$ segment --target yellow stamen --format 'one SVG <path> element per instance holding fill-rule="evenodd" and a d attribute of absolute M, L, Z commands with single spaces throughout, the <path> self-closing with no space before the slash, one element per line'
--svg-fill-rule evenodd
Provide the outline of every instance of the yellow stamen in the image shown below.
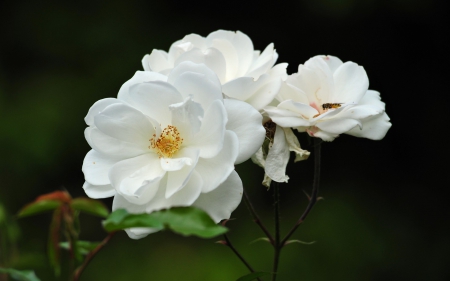
<path fill-rule="evenodd" d="M 150 140 L 151 145 L 148 147 L 154 149 L 161 159 L 161 157 L 167 158 L 171 158 L 180 148 L 182 144 L 183 140 L 180 136 L 178 129 L 174 126 L 168 125 L 161 133 L 157 140 L 155 133 Z"/>

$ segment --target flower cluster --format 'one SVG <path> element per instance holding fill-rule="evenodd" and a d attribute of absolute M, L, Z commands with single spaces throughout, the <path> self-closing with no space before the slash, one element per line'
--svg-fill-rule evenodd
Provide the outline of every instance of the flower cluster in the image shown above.
<path fill-rule="evenodd" d="M 285 63 L 275 65 L 278 56 L 272 43 L 261 53 L 255 50 L 249 37 L 243 33 L 219 30 L 204 38 L 193 33 L 172 44 L 169 51 L 154 50 L 142 60 L 144 71 L 139 71 L 121 87 L 116 98 L 107 98 L 96 102 L 90 109 L 85 119 L 87 126 L 85 136 L 92 150 L 87 153 L 82 168 L 86 181 L 83 187 L 87 195 L 92 198 L 114 197 L 113 210 L 122 208 L 132 213 L 147 213 L 176 206 L 195 206 L 204 210 L 217 222 L 228 218 L 241 201 L 243 189 L 240 179 L 233 166 L 251 158 L 266 170 L 265 185 L 272 181 L 285 182 L 289 179 L 285 172 L 291 150 L 296 153 L 296 161 L 307 159 L 310 152 L 302 150 L 293 129 L 330 142 L 342 133 L 373 139 L 382 139 L 391 125 L 378 92 L 368 90 L 368 78 L 363 68 L 352 62 L 344 63 L 334 56 L 317 56 L 300 65 L 297 73 L 287 76 Z M 129 236 L 137 240 L 155 231 L 149 228 L 134 228 L 126 230 Z"/>

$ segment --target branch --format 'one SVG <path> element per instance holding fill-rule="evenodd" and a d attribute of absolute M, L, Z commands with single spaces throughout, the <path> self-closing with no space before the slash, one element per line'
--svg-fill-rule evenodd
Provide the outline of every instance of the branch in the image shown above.
<path fill-rule="evenodd" d="M 299 219 L 293 227 L 281 242 L 281 247 L 283 247 L 291 236 L 296 230 L 303 222 L 306 218 L 317 201 L 318 194 L 320 182 L 320 172 L 321 150 L 321 140 L 317 138 L 314 138 L 314 176 L 313 187 L 311 197 L 308 205 L 303 213 Z"/>
<path fill-rule="evenodd" d="M 244 188 L 244 200 L 247 206 L 247 207 L 252 215 L 254 221 L 261 229 L 265 234 L 269 240 L 272 245 L 276 245 L 274 243 L 274 239 L 270 233 L 264 225 L 256 212 L 249 198 L 247 193 Z"/>
<path fill-rule="evenodd" d="M 112 232 L 108 234 L 108 235 L 96 248 L 89 253 L 84 261 L 81 265 L 74 273 L 73 281 L 78 281 L 82 273 L 87 266 L 90 262 L 95 256 L 110 240 L 114 235 L 117 232 Z"/>
<path fill-rule="evenodd" d="M 255 272 L 254 270 L 241 254 L 239 253 L 235 247 L 234 247 L 226 234 L 224 234 L 225 243 L 220 243 L 229 247 L 235 254 L 244 264 L 249 270 L 251 273 Z M 258 277 L 257 280 L 261 281 L 260 277 L 259 279 Z"/>

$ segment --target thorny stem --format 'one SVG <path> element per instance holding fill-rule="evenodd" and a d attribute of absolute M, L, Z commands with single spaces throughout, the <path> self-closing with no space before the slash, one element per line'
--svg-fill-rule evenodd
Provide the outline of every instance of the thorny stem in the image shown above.
<path fill-rule="evenodd" d="M 274 245 L 274 239 L 270 233 L 262 222 L 255 210 L 250 200 L 246 191 L 244 189 L 244 200 L 249 210 L 253 217 L 254 222 L 258 225 L 265 234 L 269 240 L 272 245 Z"/>
<path fill-rule="evenodd" d="M 319 189 L 320 179 L 320 171 L 321 149 L 321 140 L 317 138 L 314 138 L 314 177 L 312 193 L 310 198 L 307 207 L 299 219 L 293 227 L 288 233 L 282 241 L 281 240 L 280 246 L 283 247 L 291 236 L 305 219 L 317 201 L 317 197 Z"/>
<path fill-rule="evenodd" d="M 226 234 L 224 234 L 225 244 L 227 246 L 228 246 L 249 270 L 251 273 L 255 272 L 253 268 L 251 266 L 245 259 L 237 250 L 233 245 Z M 261 281 L 260 277 L 259 279 L 258 277 L 257 280 Z"/>
<path fill-rule="evenodd" d="M 272 281 L 275 281 L 278 269 L 279 259 L 281 249 L 280 240 L 280 222 L 279 201 L 279 183 L 272 181 L 274 201 L 274 205 L 275 227 L 275 240 L 273 244 L 274 248 L 274 252 L 273 269 Z"/>
<path fill-rule="evenodd" d="M 78 281 L 82 273 L 87 266 L 94 257 L 110 240 L 114 235 L 117 232 L 112 232 L 108 234 L 108 235 L 96 248 L 89 253 L 84 261 L 81 265 L 81 266 L 77 268 L 77 269 L 74 273 L 73 281 Z"/>

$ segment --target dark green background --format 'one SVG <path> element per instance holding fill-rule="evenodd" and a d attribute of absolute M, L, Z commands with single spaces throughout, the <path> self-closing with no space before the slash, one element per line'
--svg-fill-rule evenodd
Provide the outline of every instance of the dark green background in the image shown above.
<path fill-rule="evenodd" d="M 308 242 L 317 241 L 312 245 L 292 244 L 282 252 L 279 280 L 449 280 L 448 254 L 449 250 L 448 165 L 449 60 L 448 10 L 443 1 L 413 1 L 401 0 L 381 1 L 331 0 L 271 2 L 229 1 L 79 1 L 75 3 L 56 1 L 3 1 L 0 6 L 0 202 L 11 215 L 40 194 L 65 188 L 74 196 L 84 196 L 81 166 L 89 147 L 84 139 L 84 116 L 95 101 L 107 97 L 115 97 L 121 85 L 141 68 L 140 59 L 154 48 L 167 50 L 171 43 L 190 33 L 205 35 L 218 29 L 240 30 L 252 38 L 255 48 L 261 50 L 273 41 L 280 56 L 278 62 L 289 62 L 288 73 L 296 72 L 297 65 L 318 54 L 328 54 L 363 65 L 370 79 L 370 88 L 380 92 L 393 126 L 383 141 L 372 141 L 345 136 L 323 145 L 322 182 L 320 194 L 326 199 L 319 202 L 293 238 Z M 159 233 L 135 242 L 120 232 L 86 270 L 82 280 L 234 280 L 248 271 L 227 248 L 210 240 L 183 237 L 168 233 Z M 19 268 L 34 269 L 43 280 L 54 280 L 45 257 L 46 239 L 50 215 L 18 220 L 20 232 L 17 241 L 9 241 L 0 252 L 0 262 Z M 263 235 L 253 223 L 242 203 L 233 214 L 234 220 L 228 223 L 231 238 L 257 270 L 271 271 L 271 247 L 263 242 L 250 243 Z M 311 191 L 313 159 L 289 166 L 290 184 L 282 187 L 282 228 L 285 233 L 304 209 L 306 201 L 303 191 Z M 260 185 L 262 171 L 250 162 L 237 168 L 258 210 L 269 226 L 273 227 L 271 194 Z M 97 218 L 82 216 L 82 239 L 101 240 L 105 235 Z M 109 207 L 112 200 L 103 200 Z"/>

